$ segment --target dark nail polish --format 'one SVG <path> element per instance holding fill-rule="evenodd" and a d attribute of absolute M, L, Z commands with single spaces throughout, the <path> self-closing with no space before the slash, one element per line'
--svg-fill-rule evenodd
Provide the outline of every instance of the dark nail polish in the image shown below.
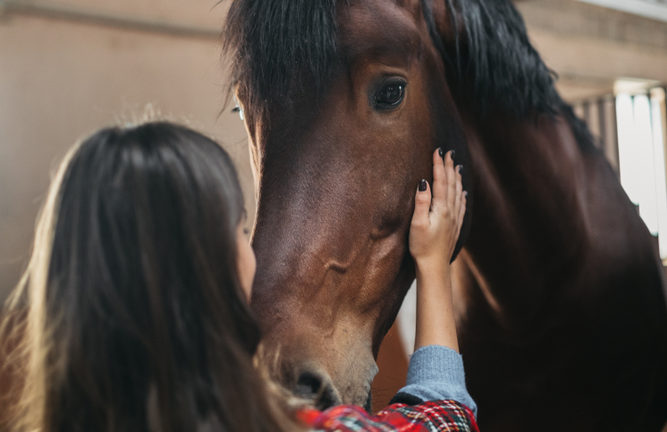
<path fill-rule="evenodd" d="M 462 165 L 458 165 L 457 167 L 457 171 L 460 175 L 463 171 L 463 167 Z"/>
<path fill-rule="evenodd" d="M 419 187 L 419 191 L 424 192 L 422 191 L 426 191 L 427 187 L 427 181 L 424 179 L 423 178 L 420 182 Z"/>
<path fill-rule="evenodd" d="M 466 199 L 468 196 L 468 192 L 466 191 L 464 191 L 463 194 Z"/>
<path fill-rule="evenodd" d="M 438 151 L 440 157 L 444 157 L 444 151 L 441 146 L 440 148 L 439 146 Z"/>
<path fill-rule="evenodd" d="M 451 150 L 451 156 L 452 160 L 454 160 L 456 152 L 454 151 L 456 150 Z"/>

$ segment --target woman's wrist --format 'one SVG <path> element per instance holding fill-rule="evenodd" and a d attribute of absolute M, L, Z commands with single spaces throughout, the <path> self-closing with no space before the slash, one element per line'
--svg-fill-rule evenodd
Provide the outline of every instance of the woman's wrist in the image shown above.
<path fill-rule="evenodd" d="M 415 261 L 416 267 L 416 275 L 418 280 L 423 279 L 434 279 L 436 280 L 444 278 L 449 279 L 450 275 L 450 264 L 448 261 L 439 259 L 419 259 Z"/>

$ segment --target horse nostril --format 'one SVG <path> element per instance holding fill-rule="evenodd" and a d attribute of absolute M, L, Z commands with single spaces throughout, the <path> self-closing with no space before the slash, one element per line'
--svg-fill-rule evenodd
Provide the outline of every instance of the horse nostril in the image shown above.
<path fill-rule="evenodd" d="M 311 372 L 304 372 L 299 375 L 296 383 L 295 394 L 300 397 L 313 401 L 317 408 L 321 409 L 325 409 L 340 403 L 339 397 L 337 397 L 336 393 L 329 379 L 319 374 Z"/>
<path fill-rule="evenodd" d="M 321 378 L 317 375 L 313 373 L 309 372 L 303 372 L 299 377 L 297 381 L 295 390 L 298 395 L 304 397 L 310 398 L 318 394 L 322 386 L 322 382 Z"/>

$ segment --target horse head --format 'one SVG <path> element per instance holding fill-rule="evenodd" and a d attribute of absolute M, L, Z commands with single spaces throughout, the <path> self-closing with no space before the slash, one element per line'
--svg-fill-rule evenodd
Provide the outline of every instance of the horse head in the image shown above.
<path fill-rule="evenodd" d="M 443 1 L 440 8 L 431 8 L 428 1 L 413 0 L 396 2 L 383 0 L 349 1 L 235 0 L 228 16 L 227 43 L 234 56 L 235 92 L 248 130 L 258 203 L 253 242 L 259 264 L 251 301 L 265 334 L 264 349 L 275 354 L 279 379 L 300 395 L 318 398 L 321 407 L 340 402 L 368 404 L 370 384 L 377 370 L 374 358 L 415 275 L 407 247 L 407 235 L 418 180 L 432 177 L 431 154 L 435 148 L 455 149 L 457 163 L 466 163 L 465 141 L 458 112 L 448 85 L 438 25 L 449 28 Z"/>

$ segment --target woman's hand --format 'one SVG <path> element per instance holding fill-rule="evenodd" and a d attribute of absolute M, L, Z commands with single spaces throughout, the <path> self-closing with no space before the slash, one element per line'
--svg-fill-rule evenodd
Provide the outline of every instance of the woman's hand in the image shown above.
<path fill-rule="evenodd" d="M 433 197 L 426 181 L 422 180 L 416 196 L 415 209 L 410 230 L 409 245 L 410 251 L 416 262 L 417 294 L 417 306 L 415 350 L 428 345 L 440 345 L 459 351 L 454 313 L 451 282 L 450 262 L 460 231 L 466 207 L 466 196 L 462 189 L 460 167 L 455 168 L 451 151 L 447 154 L 444 162 L 441 157 L 439 148 L 433 155 L 434 172 Z"/>
<path fill-rule="evenodd" d="M 422 179 L 416 195 L 415 208 L 409 235 L 409 249 L 419 269 L 444 269 L 448 268 L 462 225 L 466 207 L 466 193 L 462 191 L 461 166 L 454 167 L 454 163 L 451 151 L 446 154 L 444 161 L 440 154 L 441 148 L 433 153 L 433 189 L 432 193 L 427 181 Z"/>

